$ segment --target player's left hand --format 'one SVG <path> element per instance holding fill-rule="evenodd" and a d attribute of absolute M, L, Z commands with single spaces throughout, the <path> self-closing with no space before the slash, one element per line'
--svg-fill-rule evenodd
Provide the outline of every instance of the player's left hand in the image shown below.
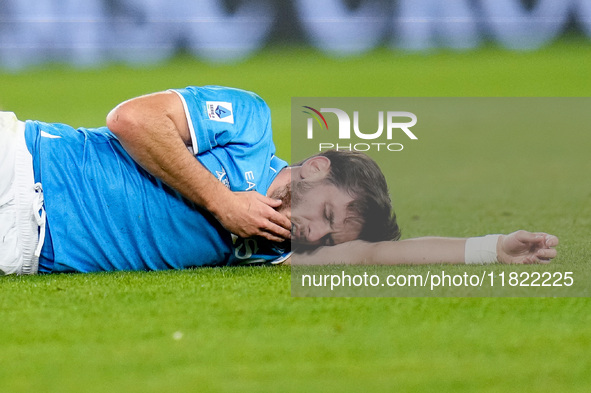
<path fill-rule="evenodd" d="M 555 248 L 559 242 L 558 237 L 545 233 L 533 233 L 521 230 L 510 234 L 501 236 L 498 241 L 497 246 L 497 258 L 500 263 L 515 264 L 548 263 L 558 254 Z"/>

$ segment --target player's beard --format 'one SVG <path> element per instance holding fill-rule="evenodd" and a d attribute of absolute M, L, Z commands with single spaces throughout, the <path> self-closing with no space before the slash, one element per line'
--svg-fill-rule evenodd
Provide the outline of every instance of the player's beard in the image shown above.
<path fill-rule="evenodd" d="M 272 193 L 271 198 L 281 200 L 282 203 L 278 210 L 279 212 L 283 212 L 289 209 L 293 210 L 293 209 L 298 207 L 305 193 L 309 191 L 313 188 L 314 184 L 309 182 L 300 180 L 301 181 L 293 181 L 287 184 L 283 187 L 276 190 Z"/>
<path fill-rule="evenodd" d="M 289 182 L 287 185 L 281 188 L 275 190 L 270 197 L 274 199 L 279 200 L 282 202 L 281 206 L 279 207 L 279 211 L 291 208 L 292 199 L 291 192 L 291 185 Z"/>
<path fill-rule="evenodd" d="M 292 237 L 295 226 L 293 213 L 297 217 L 298 213 L 297 210 L 300 206 L 305 196 L 312 191 L 315 185 L 319 184 L 319 182 L 313 182 L 302 180 L 293 181 L 276 190 L 271 194 L 270 198 L 281 200 L 282 204 L 277 210 L 277 211 L 290 217 L 292 224 Z M 293 246 L 293 240 L 291 240 Z M 297 246 L 301 248 L 301 245 Z"/>

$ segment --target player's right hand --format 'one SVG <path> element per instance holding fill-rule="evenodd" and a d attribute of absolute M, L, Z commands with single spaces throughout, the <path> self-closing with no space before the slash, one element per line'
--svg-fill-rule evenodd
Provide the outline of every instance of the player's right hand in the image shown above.
<path fill-rule="evenodd" d="M 220 206 L 214 214 L 223 226 L 232 233 L 240 237 L 245 238 L 259 236 L 275 242 L 281 242 L 290 239 L 291 229 L 291 222 L 287 217 L 276 210 L 281 204 L 281 201 L 267 197 L 255 191 L 248 191 L 246 192 L 233 192 L 231 197 Z"/>
<path fill-rule="evenodd" d="M 555 248 L 559 242 L 558 237 L 545 233 L 533 233 L 521 230 L 510 234 L 501 236 L 498 241 L 497 248 L 497 257 L 500 263 L 506 263 L 530 264 L 534 263 L 548 263 L 558 254 Z"/>

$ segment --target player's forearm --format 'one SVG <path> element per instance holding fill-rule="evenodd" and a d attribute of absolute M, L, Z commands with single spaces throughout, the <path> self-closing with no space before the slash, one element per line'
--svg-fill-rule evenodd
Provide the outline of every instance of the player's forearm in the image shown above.
<path fill-rule="evenodd" d="M 133 116 L 133 110 L 119 111 L 117 108 L 109 114 L 107 123 L 112 132 L 116 135 L 124 148 L 137 163 L 150 173 L 195 203 L 215 213 L 224 199 L 231 192 L 212 175 L 188 150 L 173 119 L 164 113 L 162 108 L 156 108 L 148 113 L 155 113 L 151 116 L 144 111 L 143 116 Z"/>
<path fill-rule="evenodd" d="M 292 259 L 293 264 L 311 265 L 334 264 L 356 264 L 379 265 L 458 263 L 464 263 L 464 255 L 466 239 L 457 238 L 424 237 L 399 241 L 389 241 L 374 243 L 359 241 L 354 241 L 330 247 L 322 247 L 314 252 L 306 254 L 296 254 Z"/>
<path fill-rule="evenodd" d="M 156 138 L 135 144 L 134 141 L 120 140 L 126 150 L 139 165 L 190 200 L 210 211 L 214 212 L 218 209 L 218 205 L 230 191 L 211 174 L 187 149 L 182 143 L 178 144 L 164 138 Z"/>
<path fill-rule="evenodd" d="M 387 265 L 408 264 L 433 264 L 444 263 L 457 264 L 464 263 L 466 238 L 421 237 L 394 242 L 385 242 L 377 243 L 372 249 L 371 254 L 371 258 L 365 260 L 367 264 L 383 264 Z"/>

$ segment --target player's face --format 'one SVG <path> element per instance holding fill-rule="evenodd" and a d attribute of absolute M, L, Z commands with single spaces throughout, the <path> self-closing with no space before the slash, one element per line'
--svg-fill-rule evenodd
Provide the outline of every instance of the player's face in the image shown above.
<path fill-rule="evenodd" d="M 322 246 L 339 244 L 357 239 L 362 227 L 361 221 L 350 213 L 346 207 L 354 200 L 348 193 L 329 183 L 321 182 L 310 185 L 305 182 L 292 182 L 291 201 L 292 242 L 297 245 Z"/>

